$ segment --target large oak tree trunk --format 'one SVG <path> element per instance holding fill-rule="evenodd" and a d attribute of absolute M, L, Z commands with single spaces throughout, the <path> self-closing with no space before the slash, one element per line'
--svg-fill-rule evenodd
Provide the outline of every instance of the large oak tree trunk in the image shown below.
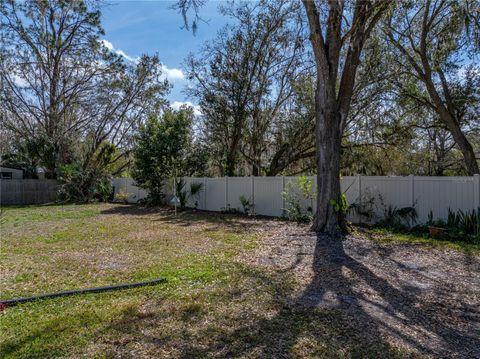
<path fill-rule="evenodd" d="M 230 152 L 227 154 L 226 161 L 226 162 L 224 170 L 224 175 L 230 177 L 235 175 L 236 163 L 236 155 L 234 152 Z"/>
<path fill-rule="evenodd" d="M 348 44 L 342 34 L 342 28 L 344 5 L 344 1 L 329 1 L 328 19 L 323 32 L 318 9 L 315 1 L 303 0 L 310 29 L 310 40 L 315 58 L 317 74 L 317 83 L 315 96 L 317 184 L 317 209 L 312 229 L 318 233 L 337 235 L 347 231 L 340 184 L 340 168 L 341 140 L 352 99 L 356 73 L 364 43 L 383 13 L 389 5 L 390 1 L 367 1 L 359 0 L 355 2 L 349 29 Z M 345 44 L 346 50 L 344 61 L 340 58 Z"/>
<path fill-rule="evenodd" d="M 335 235 L 346 232 L 346 225 L 344 215 L 341 211 L 336 211 L 333 202 L 339 203 L 341 197 L 340 176 L 341 130 L 340 130 L 338 113 L 335 99 L 327 98 L 329 97 L 319 80 L 316 95 L 316 127 L 315 131 L 316 135 L 316 154 L 317 176 L 317 188 L 318 190 L 316 203 L 317 207 L 315 218 L 311 228 L 314 232 Z"/>

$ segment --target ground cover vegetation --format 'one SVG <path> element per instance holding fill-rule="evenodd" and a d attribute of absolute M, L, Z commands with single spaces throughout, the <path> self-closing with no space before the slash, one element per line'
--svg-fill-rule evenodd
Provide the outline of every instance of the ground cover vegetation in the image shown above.
<path fill-rule="evenodd" d="M 231 214 L 216 215 L 194 210 L 181 211 L 176 217 L 172 210 L 117 204 L 88 204 L 8 207 L 4 211 L 1 222 L 2 244 L 0 267 L 1 299 L 79 288 L 162 278 L 167 282 L 157 286 L 44 300 L 6 308 L 0 316 L 0 352 L 2 358 L 44 358 L 111 357 L 142 358 L 255 357 L 396 358 L 453 357 L 469 358 L 478 356 L 478 338 L 474 336 L 480 291 L 478 245 L 454 244 L 359 227 L 343 241 L 333 240 L 318 241 L 305 224 Z"/>

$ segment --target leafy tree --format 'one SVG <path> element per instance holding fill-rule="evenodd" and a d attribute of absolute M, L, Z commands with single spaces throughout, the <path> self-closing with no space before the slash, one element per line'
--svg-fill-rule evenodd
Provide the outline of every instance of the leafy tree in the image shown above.
<path fill-rule="evenodd" d="M 106 143 L 114 145 L 117 156 L 108 157 L 114 162 L 128 154 L 133 133 L 151 112 L 157 111 L 164 101 L 163 97 L 168 90 L 168 83 L 161 78 L 161 66 L 157 56 L 143 56 L 134 62 L 130 62 L 109 50 L 101 41 L 103 31 L 100 21 L 101 15 L 98 3 L 86 1 L 29 1 L 21 2 L 6 0 L 0 2 L 0 36 L 2 40 L 0 51 L 0 93 L 1 127 L 17 138 L 21 142 L 31 142 L 47 141 L 53 152 L 37 151 L 35 161 L 46 169 L 46 177 L 56 178 L 63 165 L 72 165 L 87 172 L 96 167 L 94 163 Z"/>
<path fill-rule="evenodd" d="M 298 5 L 285 1 L 270 2 L 261 1 L 255 4 L 245 3 L 220 8 L 222 13 L 234 20 L 237 24 L 226 26 L 214 40 L 205 44 L 200 58 L 189 57 L 186 64 L 188 75 L 194 84 L 188 93 L 198 99 L 204 118 L 204 135 L 220 169 L 220 173 L 231 176 L 242 172 L 245 167 L 249 167 L 248 172 L 254 175 L 260 175 L 267 165 L 270 150 L 269 146 L 279 121 L 287 120 L 286 107 L 293 94 L 293 84 L 304 68 L 299 55 L 302 51 L 303 45 L 301 34 L 302 29 L 298 20 Z M 276 166 L 269 169 L 270 173 L 278 170 Z"/>
<path fill-rule="evenodd" d="M 107 169 L 107 165 L 111 162 L 115 154 L 115 146 L 106 142 L 97 148 L 97 150 L 90 159 L 88 166 L 85 166 L 80 159 L 72 163 L 63 165 L 59 169 L 60 174 L 59 177 L 62 183 L 60 191 L 60 199 L 67 201 L 82 202 L 88 202 L 96 199 L 102 201 L 107 201 L 111 197 L 113 189 L 111 183 L 111 176 Z M 88 146 L 88 142 L 82 145 Z"/>
<path fill-rule="evenodd" d="M 55 163 L 56 159 L 56 154 L 55 149 L 51 142 L 44 136 L 40 136 L 30 139 L 17 139 L 13 145 L 10 152 L 5 153 L 2 157 L 2 163 L 5 164 L 15 165 L 23 168 L 25 177 L 28 178 L 37 178 L 37 168 L 42 166 L 44 164 Z"/>
<path fill-rule="evenodd" d="M 478 1 L 465 2 L 449 1 L 427 1 L 399 2 L 384 23 L 385 32 L 392 47 L 392 58 L 401 68 L 403 75 L 401 79 L 405 94 L 436 112 L 438 118 L 449 131 L 462 153 L 467 171 L 471 175 L 480 172 L 474 149 L 466 133 L 473 127 L 478 127 L 478 113 L 471 118 L 471 110 L 478 110 L 478 86 L 473 86 L 471 81 L 464 81 L 459 75 L 460 65 L 470 59 L 477 53 L 480 48 L 477 37 L 480 30 L 478 19 L 480 8 Z"/>
<path fill-rule="evenodd" d="M 153 116 L 149 118 L 146 124 L 140 127 L 135 148 L 133 152 L 134 158 L 134 168 L 132 172 L 133 177 L 138 185 L 148 191 L 149 201 L 153 204 L 159 204 L 163 201 L 165 180 L 174 176 L 182 174 L 187 154 L 187 148 L 193 116 L 193 112 L 188 109 L 184 108 L 177 111 L 166 110 L 161 117 Z"/>

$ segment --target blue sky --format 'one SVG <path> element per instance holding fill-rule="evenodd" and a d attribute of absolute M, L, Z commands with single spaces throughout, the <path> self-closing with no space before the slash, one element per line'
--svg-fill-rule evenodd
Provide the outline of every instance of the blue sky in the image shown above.
<path fill-rule="evenodd" d="M 118 0 L 109 3 L 102 11 L 102 24 L 105 31 L 104 40 L 108 41 L 108 46 L 112 46 L 112 50 L 122 54 L 126 57 L 134 59 L 142 54 L 151 54 L 158 53 L 163 64 L 166 75 L 174 86 L 168 98 L 175 106 L 188 101 L 194 103 L 195 99 L 189 99 L 181 92 L 187 84 L 186 78 L 182 78 L 183 74 L 181 67 L 186 56 L 191 52 L 195 53 L 201 46 L 203 42 L 213 38 L 221 27 L 225 25 L 226 19 L 221 16 L 217 10 L 220 1 L 208 1 L 199 15 L 209 23 L 201 22 L 195 36 L 189 31 L 182 29 L 183 22 L 182 15 L 170 8 L 175 1 L 136 1 Z"/>

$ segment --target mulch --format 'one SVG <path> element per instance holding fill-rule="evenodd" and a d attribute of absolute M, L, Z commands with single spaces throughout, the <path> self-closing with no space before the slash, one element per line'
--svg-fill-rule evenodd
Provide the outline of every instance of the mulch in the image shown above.
<path fill-rule="evenodd" d="M 359 328 L 373 340 L 381 340 L 390 345 L 407 349 L 425 356 L 435 358 L 480 358 L 480 257 L 469 253 L 414 244 L 380 242 L 367 239 L 365 233 L 350 235 L 341 240 L 315 236 L 307 227 L 283 222 L 267 222 L 264 227 L 269 234 L 268 238 L 262 241 L 255 254 L 250 253 L 239 260 L 275 271 L 287 272 L 296 278 L 297 288 L 289 300 L 293 305 L 315 307 L 340 311 L 345 319 L 353 326 Z"/>

